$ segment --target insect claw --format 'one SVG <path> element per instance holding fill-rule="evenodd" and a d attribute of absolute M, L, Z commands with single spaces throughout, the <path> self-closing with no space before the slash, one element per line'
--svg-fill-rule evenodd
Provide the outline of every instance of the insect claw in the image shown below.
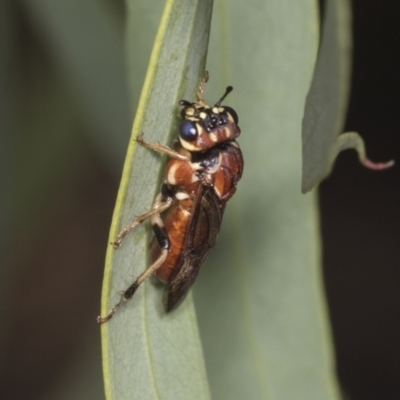
<path fill-rule="evenodd" d="M 144 134 L 142 131 L 137 137 L 138 138 L 134 139 L 135 141 L 141 144 L 143 142 L 143 138 Z"/>
<path fill-rule="evenodd" d="M 113 241 L 115 242 L 110 242 L 111 245 L 116 249 L 120 247 L 121 242 L 119 241 Z"/>

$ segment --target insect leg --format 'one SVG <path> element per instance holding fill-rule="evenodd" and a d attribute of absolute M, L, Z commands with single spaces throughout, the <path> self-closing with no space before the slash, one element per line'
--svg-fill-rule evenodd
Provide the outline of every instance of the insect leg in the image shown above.
<path fill-rule="evenodd" d="M 127 229 L 136 223 L 142 222 L 144 217 L 151 217 L 151 220 L 155 237 L 161 249 L 161 253 L 157 260 L 144 272 L 138 277 L 135 281 L 123 294 L 121 299 L 109 312 L 105 317 L 98 316 L 97 320 L 100 324 L 108 321 L 113 316 L 120 306 L 133 297 L 137 289 L 144 280 L 155 272 L 163 263 L 167 257 L 170 246 L 170 241 L 162 220 L 160 217 L 160 213 L 166 208 L 166 205 L 170 206 L 172 199 L 172 193 L 167 184 L 163 183 L 161 190 L 161 193 L 158 195 L 151 211 L 137 218 L 131 225 L 123 230 L 119 236 L 120 240 L 119 245 L 123 238 L 122 233 L 126 231 L 125 236 L 128 231 Z M 143 219 L 139 222 L 137 222 L 139 218 Z"/>
<path fill-rule="evenodd" d="M 185 161 L 190 161 L 191 158 L 188 156 L 186 156 L 175 151 L 171 148 L 167 146 L 161 144 L 157 142 L 155 144 L 147 142 L 143 140 L 143 133 L 142 133 L 137 137 L 136 141 L 141 145 L 154 151 L 161 153 L 167 154 L 169 157 L 182 160 Z"/>
<path fill-rule="evenodd" d="M 206 84 L 207 83 L 209 79 L 209 75 L 208 71 L 205 71 L 205 75 L 199 86 L 199 89 L 197 93 L 198 98 L 200 103 L 205 103 L 204 96 L 203 98 L 204 91 Z"/>
<path fill-rule="evenodd" d="M 135 281 L 123 294 L 121 299 L 108 313 L 105 317 L 98 316 L 96 321 L 100 324 L 104 323 L 111 319 L 118 309 L 122 305 L 127 301 L 131 299 L 140 285 L 143 281 L 154 273 L 162 264 L 165 260 L 168 254 L 168 249 L 163 249 L 158 259 L 144 272 L 138 277 Z"/>
<path fill-rule="evenodd" d="M 118 248 L 121 244 L 127 234 L 137 226 L 147 219 L 151 217 L 156 216 L 167 209 L 172 204 L 173 198 L 169 196 L 165 197 L 160 193 L 156 198 L 153 205 L 151 210 L 144 214 L 139 216 L 130 224 L 123 229 L 118 235 L 116 240 L 110 243 L 115 247 L 113 248 Z"/>
<path fill-rule="evenodd" d="M 164 226 L 164 224 L 159 215 L 156 215 L 152 217 L 151 221 L 153 229 L 154 235 L 159 245 L 162 250 L 167 250 L 167 252 L 170 248 L 170 242 L 167 231 L 166 230 Z"/>

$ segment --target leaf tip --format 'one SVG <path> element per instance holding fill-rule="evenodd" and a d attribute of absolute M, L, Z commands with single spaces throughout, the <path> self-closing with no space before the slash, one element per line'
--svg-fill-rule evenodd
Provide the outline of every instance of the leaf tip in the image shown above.
<path fill-rule="evenodd" d="M 372 161 L 367 158 L 365 158 L 365 159 L 361 161 L 362 165 L 367 168 L 373 170 L 378 171 L 390 168 L 395 165 L 395 160 L 391 160 L 387 162 L 381 163 L 376 163 Z"/>

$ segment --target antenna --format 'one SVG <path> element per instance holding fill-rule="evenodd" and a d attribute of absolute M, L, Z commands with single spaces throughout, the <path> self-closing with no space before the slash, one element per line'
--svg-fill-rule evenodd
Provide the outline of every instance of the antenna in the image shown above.
<path fill-rule="evenodd" d="M 224 94 L 214 106 L 215 107 L 219 107 L 222 102 L 226 97 L 233 89 L 233 87 L 232 86 L 228 86 L 226 89 L 225 93 Z"/>

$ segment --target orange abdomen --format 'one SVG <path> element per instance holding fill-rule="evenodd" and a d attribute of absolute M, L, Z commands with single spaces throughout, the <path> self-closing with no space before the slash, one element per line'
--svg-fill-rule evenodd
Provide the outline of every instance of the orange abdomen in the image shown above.
<path fill-rule="evenodd" d="M 182 201 L 175 201 L 173 205 L 167 211 L 163 220 L 170 240 L 170 249 L 166 259 L 162 265 L 157 270 L 155 274 L 161 281 L 168 282 L 171 274 L 177 263 L 184 243 L 187 228 L 190 218 L 190 213 L 185 209 L 189 209 L 192 202 L 190 199 Z M 160 255 L 161 250 L 156 239 L 153 237 L 151 244 L 151 248 L 150 252 L 151 256 L 151 263 L 153 263 Z"/>

